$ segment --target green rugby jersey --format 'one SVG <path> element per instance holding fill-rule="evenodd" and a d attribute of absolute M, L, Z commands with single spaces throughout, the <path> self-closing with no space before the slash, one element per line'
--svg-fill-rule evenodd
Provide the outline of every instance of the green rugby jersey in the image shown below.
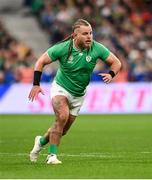
<path fill-rule="evenodd" d="M 69 58 L 67 59 L 70 41 L 69 39 L 68 41 L 62 42 L 55 45 L 48 49 L 47 52 L 51 60 L 54 61 L 59 60 L 59 68 L 55 77 L 55 81 L 61 86 L 67 90 L 68 92 L 74 96 L 79 97 L 84 95 L 85 93 L 86 88 L 89 83 L 91 75 L 92 72 L 96 64 L 98 59 L 100 59 L 104 62 L 106 60 L 110 53 L 110 52 L 106 47 L 99 43 L 95 41 L 93 41 L 90 49 L 89 50 L 85 49 L 81 51 L 73 47 L 72 52 Z"/>

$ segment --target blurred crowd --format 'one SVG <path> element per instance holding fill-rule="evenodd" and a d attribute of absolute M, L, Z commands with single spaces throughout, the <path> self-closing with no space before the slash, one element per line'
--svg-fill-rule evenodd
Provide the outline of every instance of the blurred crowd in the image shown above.
<path fill-rule="evenodd" d="M 23 6 L 31 11 L 24 15 L 34 15 L 39 23 L 40 27 L 49 35 L 49 43 L 52 45 L 70 35 L 72 24 L 79 18 L 83 18 L 89 21 L 93 28 L 94 39 L 100 42 L 110 49 L 121 61 L 123 66 L 118 76 L 114 78 L 114 81 L 119 82 L 135 82 L 152 81 L 152 7 L 152 0 L 73 0 L 24 0 Z M 32 82 L 32 68 L 36 58 L 32 50 L 23 43 L 18 41 L 9 35 L 9 34 L 5 29 L 2 23 L 0 23 L 0 83 L 25 82 Z M 99 60 L 90 80 L 94 81 L 101 81 L 101 77 L 97 75 L 100 72 L 107 72 L 107 66 Z M 55 72 L 49 72 L 48 69 L 43 72 L 42 81 L 48 82 L 54 76 Z"/>
<path fill-rule="evenodd" d="M 10 35 L 10 34 L 5 28 L 5 27 L 0 19 L 0 84 L 4 83 L 8 83 L 8 84 L 16 82 L 21 82 L 25 83 L 32 82 L 33 75 L 33 71 L 32 67 L 35 62 L 36 58 L 32 50 L 23 42 L 21 42 L 16 39 Z"/>

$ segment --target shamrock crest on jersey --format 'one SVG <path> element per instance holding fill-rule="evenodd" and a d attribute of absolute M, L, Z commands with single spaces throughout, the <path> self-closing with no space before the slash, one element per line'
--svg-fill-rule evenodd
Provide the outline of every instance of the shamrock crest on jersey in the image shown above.
<path fill-rule="evenodd" d="M 91 61 L 92 57 L 90 56 L 86 56 L 86 61 L 89 62 Z"/>

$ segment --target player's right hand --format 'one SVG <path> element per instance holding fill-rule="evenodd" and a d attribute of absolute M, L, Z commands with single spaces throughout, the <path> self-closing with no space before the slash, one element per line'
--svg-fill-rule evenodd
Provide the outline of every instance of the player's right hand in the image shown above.
<path fill-rule="evenodd" d="M 39 92 L 40 93 L 44 95 L 44 93 L 40 86 L 34 85 L 31 90 L 28 97 L 30 101 L 31 101 L 35 100 L 38 96 Z"/>

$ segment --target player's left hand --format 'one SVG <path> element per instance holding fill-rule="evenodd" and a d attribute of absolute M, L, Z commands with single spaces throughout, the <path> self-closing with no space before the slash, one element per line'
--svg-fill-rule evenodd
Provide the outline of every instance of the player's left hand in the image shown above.
<path fill-rule="evenodd" d="M 99 73 L 98 75 L 102 76 L 102 78 L 105 84 L 106 83 L 110 83 L 112 80 L 112 76 L 108 73 Z"/>

